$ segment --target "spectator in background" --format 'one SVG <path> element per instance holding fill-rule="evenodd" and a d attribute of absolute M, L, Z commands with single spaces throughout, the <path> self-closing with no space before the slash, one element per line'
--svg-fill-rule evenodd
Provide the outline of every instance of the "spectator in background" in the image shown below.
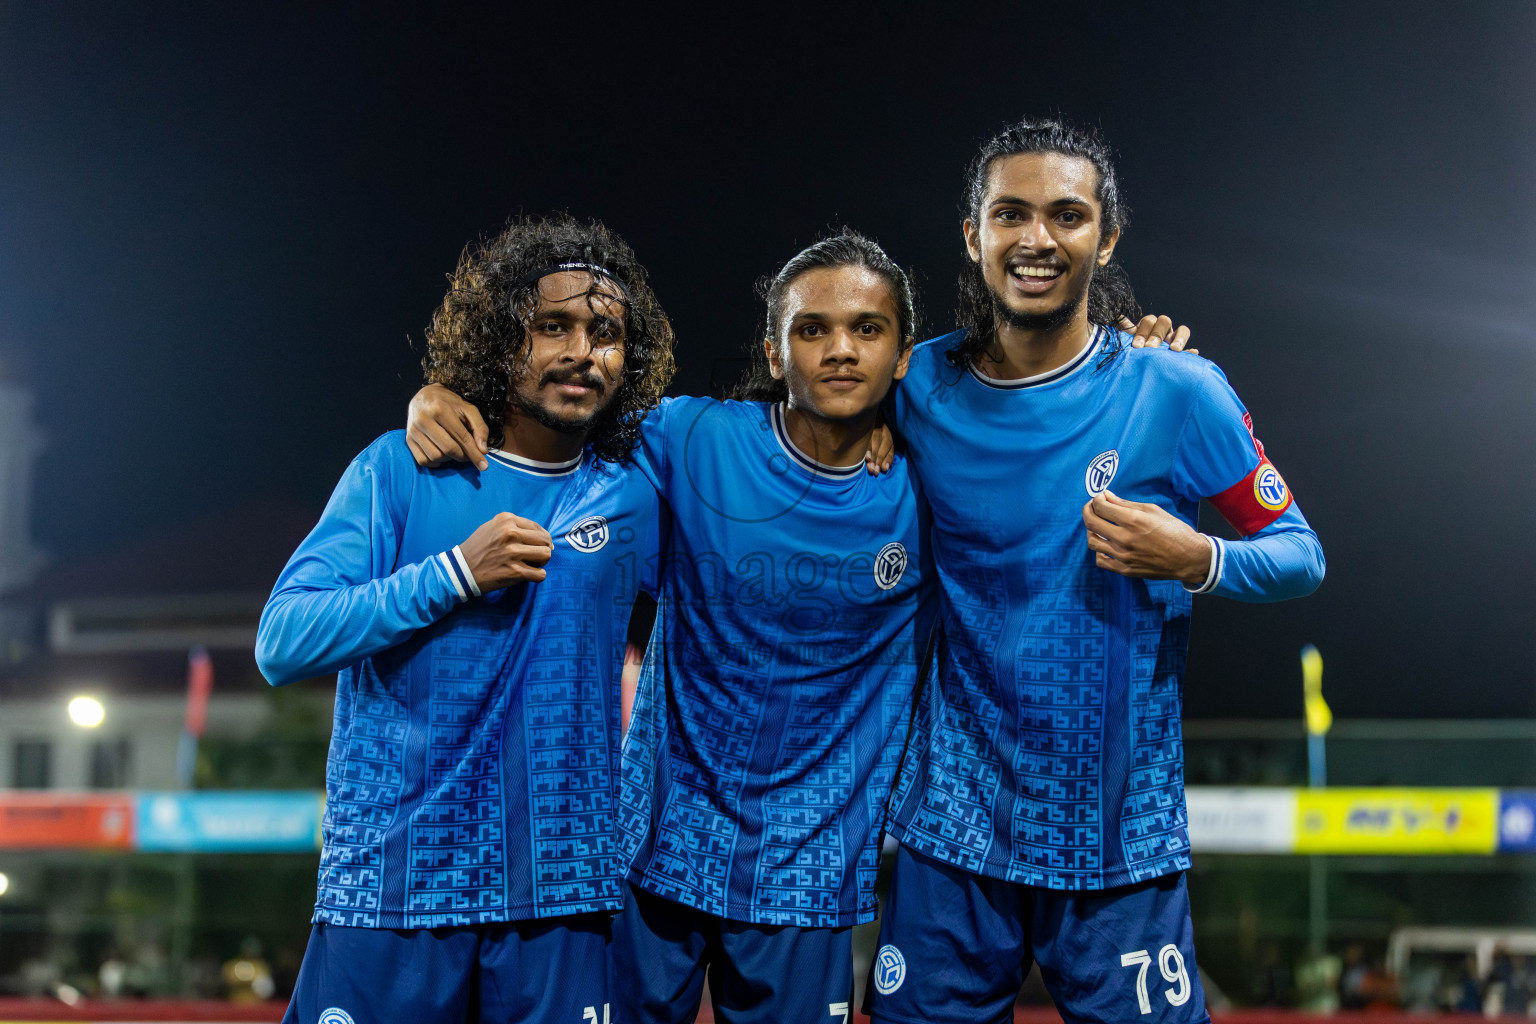
<path fill-rule="evenodd" d="M 1504 1001 L 1504 1007 L 1506 1012 L 1531 1016 L 1536 1015 L 1536 967 L 1528 956 L 1518 955 L 1509 958 L 1510 971 L 1507 990 Z"/>
<path fill-rule="evenodd" d="M 1276 942 L 1269 940 L 1262 944 L 1258 958 L 1258 966 L 1251 985 L 1252 998 L 1255 1006 L 1276 1007 L 1288 1007 L 1292 1005 L 1294 996 L 1291 973 Z"/>
<path fill-rule="evenodd" d="M 1410 1013 L 1433 1013 L 1441 1007 L 1438 997 L 1446 971 L 1446 965 L 1430 958 L 1422 958 L 1410 963 L 1401 984 L 1403 1009 Z"/>
<path fill-rule="evenodd" d="M 1459 974 L 1453 974 L 1453 979 L 1446 989 L 1446 1008 L 1456 1012 L 1481 1013 L 1483 1005 L 1482 990 L 1477 974 L 1475 956 L 1469 955 L 1464 958 Z"/>
<path fill-rule="evenodd" d="M 248 936 L 242 941 L 240 955 L 222 964 L 221 973 L 227 999 L 233 1003 L 245 1003 L 262 1002 L 273 997 L 275 989 L 271 968 L 262 955 L 262 943 L 256 936 Z"/>
<path fill-rule="evenodd" d="M 1354 943 L 1346 951 L 1340 986 L 1340 1004 L 1342 1009 L 1396 1009 L 1400 1006 L 1396 981 L 1387 973 L 1382 959 L 1369 957 L 1363 946 Z"/>
<path fill-rule="evenodd" d="M 100 995 L 107 999 L 118 999 L 123 993 L 129 967 L 120 957 L 116 947 L 110 947 L 106 957 L 100 965 L 97 973 Z"/>
<path fill-rule="evenodd" d="M 1358 944 L 1352 944 L 1345 950 L 1343 968 L 1340 984 L 1340 1005 L 1342 1009 L 1362 1009 L 1366 1004 L 1361 992 L 1368 965 L 1363 947 Z"/>
<path fill-rule="evenodd" d="M 1501 1014 L 1530 1016 L 1536 1007 L 1532 1006 L 1533 996 L 1536 992 L 1536 980 L 1526 957 L 1499 953 L 1495 958 L 1483 994 L 1482 1013 L 1490 1018 Z"/>

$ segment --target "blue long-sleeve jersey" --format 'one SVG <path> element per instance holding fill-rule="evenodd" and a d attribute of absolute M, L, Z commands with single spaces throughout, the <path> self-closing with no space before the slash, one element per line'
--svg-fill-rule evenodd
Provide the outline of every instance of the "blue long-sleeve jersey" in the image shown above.
<path fill-rule="evenodd" d="M 1194 526 L 1200 500 L 1208 499 L 1245 537 L 1236 543 L 1217 542 L 1211 576 L 1199 590 L 1250 602 L 1301 596 L 1318 586 L 1324 571 L 1321 547 L 1251 430 L 1251 421 L 1217 366 L 1201 358 L 1129 347 L 1125 335 L 1099 329 L 1079 356 L 1055 371 L 1025 380 L 997 381 L 945 359 L 962 335 L 948 335 L 918 346 L 891 408 L 931 506 L 944 638 L 901 778 L 894 832 L 903 844 L 969 871 L 1018 883 L 1068 890 L 1110 888 L 1189 867 L 1179 707 L 1193 595 L 1181 583 L 1130 578 L 1096 567 L 1081 514 L 1086 500 L 1107 489 L 1128 500 L 1151 502 Z"/>
<path fill-rule="evenodd" d="M 400 430 L 382 436 L 349 465 L 319 522 L 285 567 L 261 619 L 256 658 L 275 685 L 339 671 L 326 783 L 327 796 L 315 921 L 358 927 L 426 928 L 618 910 L 623 899 L 614 818 L 621 667 L 629 608 L 655 567 L 657 497 L 642 473 L 585 457 L 564 465 L 541 464 L 493 451 L 487 471 L 416 468 Z M 554 542 L 546 579 L 475 596 L 472 577 L 455 547 L 503 510 L 544 524 Z"/>
<path fill-rule="evenodd" d="M 874 918 L 875 884 L 890 795 L 910 721 L 912 692 L 934 614 L 927 517 L 907 460 L 898 458 L 889 473 L 871 478 L 861 465 L 837 468 L 818 464 L 790 441 L 779 405 L 683 398 L 669 400 L 644 423 L 646 459 L 671 513 L 660 606 L 624 747 L 620 819 L 632 883 L 654 894 L 729 919 L 764 925 L 836 927 Z"/>

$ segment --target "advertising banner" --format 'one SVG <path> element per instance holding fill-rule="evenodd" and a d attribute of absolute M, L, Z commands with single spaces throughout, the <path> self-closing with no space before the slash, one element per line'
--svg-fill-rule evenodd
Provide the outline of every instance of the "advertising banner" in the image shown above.
<path fill-rule="evenodd" d="M 1191 787 L 1186 792 L 1191 845 L 1194 853 L 1293 853 L 1296 847 L 1297 795 L 1294 789 L 1262 788 Z"/>
<path fill-rule="evenodd" d="M 132 796 L 128 794 L 103 795 L 13 791 L 0 794 L 0 849 L 128 849 L 132 845 L 134 820 Z"/>
<path fill-rule="evenodd" d="M 313 791 L 274 791 L 270 792 L 148 792 L 139 794 L 137 817 L 137 848 L 144 851 L 204 852 L 299 852 L 319 850 L 321 796 Z"/>
<path fill-rule="evenodd" d="M 1507 790 L 1500 790 L 1498 853 L 1536 853 L 1536 790 Z"/>
<path fill-rule="evenodd" d="M 1371 789 L 1194 786 L 1186 791 L 1190 842 L 1195 854 L 1461 855 L 1536 854 L 1536 790 L 1375 788 Z M 47 849 L 140 850 L 154 852 L 311 852 L 319 850 L 324 793 L 311 791 L 223 791 L 92 794 L 51 791 L 0 791 L 0 850 Z"/>
<path fill-rule="evenodd" d="M 1297 790 L 1296 852 L 1327 854 L 1490 854 L 1496 847 L 1500 792 L 1496 789 L 1353 789 Z"/>

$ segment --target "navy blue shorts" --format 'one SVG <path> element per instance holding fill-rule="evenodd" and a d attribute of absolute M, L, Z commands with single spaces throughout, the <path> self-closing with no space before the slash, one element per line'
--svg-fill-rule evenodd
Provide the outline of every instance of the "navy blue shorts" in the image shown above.
<path fill-rule="evenodd" d="M 806 928 L 756 925 L 720 918 L 628 886 L 624 911 L 615 918 L 612 952 L 616 1024 L 692 1024 L 699 1010 L 706 969 L 716 1021 L 722 1024 L 777 1024 L 794 1020 L 811 1024 L 847 1024 L 852 994 L 852 928 Z"/>
<path fill-rule="evenodd" d="M 1188 895 L 1182 872 L 1107 891 L 1067 892 L 1019 885 L 973 874 L 901 847 L 897 854 L 890 895 L 883 910 L 879 946 L 871 969 L 867 1001 L 872 1021 L 893 1024 L 999 1024 L 1012 1021 L 1014 1001 L 1033 961 L 1037 962 L 1064 1022 L 1144 1022 L 1148 1024 L 1202 1024 L 1209 1019 L 1195 961 Z"/>
<path fill-rule="evenodd" d="M 607 914 L 424 930 L 389 930 L 314 924 L 284 1024 L 375 1024 L 386 1021 L 408 1021 L 418 1024 L 463 1024 L 473 1022 L 556 1024 L 611 1024 L 607 950 L 612 918 Z"/>

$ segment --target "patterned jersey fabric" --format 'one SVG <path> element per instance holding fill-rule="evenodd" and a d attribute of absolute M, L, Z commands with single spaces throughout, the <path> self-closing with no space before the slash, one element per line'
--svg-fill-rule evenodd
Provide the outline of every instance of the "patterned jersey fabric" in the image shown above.
<path fill-rule="evenodd" d="M 469 467 L 417 469 L 398 430 L 380 438 L 350 464 L 317 526 L 285 567 L 262 618 L 257 660 L 276 685 L 339 670 L 315 922 L 374 928 L 419 929 L 619 910 L 623 898 L 614 819 L 621 663 L 630 607 L 655 560 L 657 498 L 644 474 L 583 458 L 566 465 L 540 464 L 494 451 L 483 474 Z M 543 524 L 555 542 L 545 580 L 473 596 L 472 578 L 454 548 L 503 510 Z"/>
<path fill-rule="evenodd" d="M 624 750 L 621 821 L 634 884 L 653 894 L 725 918 L 758 924 L 829 928 L 869 920 L 875 912 L 874 885 L 889 796 L 910 721 L 911 696 L 932 610 L 921 602 L 927 541 L 926 519 L 905 459 L 884 476 L 870 477 L 863 468 L 822 466 L 790 443 L 778 405 L 675 398 L 645 422 L 645 450 L 671 514 L 660 606 Z"/>
<path fill-rule="evenodd" d="M 1244 409 L 1216 365 L 1197 357 L 1129 347 L 1124 335 L 1100 330 L 1069 364 L 1035 378 L 1002 382 L 950 364 L 944 353 L 961 338 L 954 334 L 919 345 L 891 408 L 932 508 L 943 639 L 901 784 L 894 831 L 902 844 L 968 871 L 1026 885 L 1074 891 L 1124 885 L 1189 867 L 1180 725 L 1180 691 L 1188 640 L 1192 595 L 1180 582 L 1133 579 L 1096 567 L 1081 515 L 1085 501 L 1107 489 L 1128 500 L 1154 503 L 1193 526 L 1203 496 L 1252 536 L 1214 549 L 1212 576 L 1200 590 L 1248 600 L 1271 600 L 1308 592 L 1322 575 L 1321 548 L 1249 429 Z"/>

